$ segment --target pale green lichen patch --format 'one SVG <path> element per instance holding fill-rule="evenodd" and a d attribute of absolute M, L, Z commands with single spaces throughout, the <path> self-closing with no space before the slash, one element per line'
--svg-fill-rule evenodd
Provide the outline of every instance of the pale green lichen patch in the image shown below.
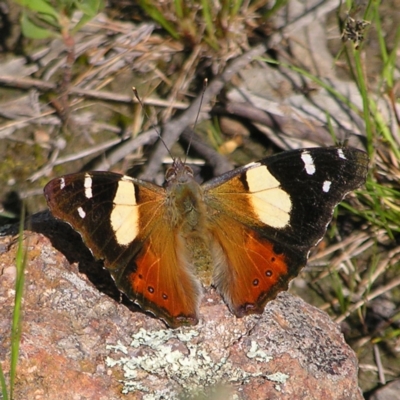
<path fill-rule="evenodd" d="M 276 373 L 268 375 L 266 375 L 265 378 L 271 381 L 283 384 L 284 383 L 289 379 L 289 375 L 279 372 Z"/>
<path fill-rule="evenodd" d="M 277 390 L 279 393 L 282 389 L 280 384 L 284 384 L 289 378 L 289 375 L 279 372 L 276 373 L 268 375 L 265 376 L 266 379 L 273 382 L 277 382 L 278 383 L 274 386 L 275 390 Z"/>
<path fill-rule="evenodd" d="M 117 352 L 121 352 L 125 354 L 128 354 L 128 350 L 126 346 L 124 346 L 119 340 L 117 345 L 113 345 L 107 346 L 107 349 L 114 349 L 116 353 Z"/>
<path fill-rule="evenodd" d="M 253 340 L 251 343 L 251 345 L 250 349 L 246 354 L 248 358 L 255 359 L 258 361 L 263 362 L 267 362 L 271 360 L 272 358 L 271 356 L 267 354 L 264 350 L 259 349 L 257 342 Z"/>
<path fill-rule="evenodd" d="M 148 331 L 141 329 L 133 336 L 130 348 L 119 344 L 106 347 L 120 356 L 113 359 L 110 355 L 106 360 L 106 365 L 110 367 L 120 366 L 124 372 L 123 393 L 135 392 L 139 391 L 145 400 L 170 399 L 175 399 L 184 393 L 197 392 L 206 392 L 209 388 L 221 385 L 242 384 L 252 378 L 262 376 L 262 371 L 249 372 L 229 362 L 229 349 L 215 349 L 212 342 L 197 340 L 198 332 L 187 328 L 183 328 L 179 330 L 166 330 Z M 269 358 L 263 352 L 252 344 L 251 355 L 264 361 Z"/>

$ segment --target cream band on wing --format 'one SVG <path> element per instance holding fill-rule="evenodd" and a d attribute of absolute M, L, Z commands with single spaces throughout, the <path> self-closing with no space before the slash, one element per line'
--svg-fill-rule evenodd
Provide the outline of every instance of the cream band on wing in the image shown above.
<path fill-rule="evenodd" d="M 251 169 L 246 172 L 246 178 L 250 193 L 248 197 L 253 208 L 253 212 L 257 215 L 261 222 L 262 222 L 273 228 L 283 228 L 288 225 L 290 218 L 290 212 L 292 208 L 292 203 L 289 194 L 280 188 L 280 184 L 270 172 L 266 166 L 261 166 L 256 168 Z"/>
<path fill-rule="evenodd" d="M 116 241 L 121 245 L 128 245 L 138 236 L 139 230 L 139 210 L 137 206 L 135 194 L 135 187 L 132 181 L 125 179 L 121 179 L 118 184 L 118 187 L 113 201 L 114 205 L 111 213 L 110 220 L 112 228 L 115 234 Z"/>

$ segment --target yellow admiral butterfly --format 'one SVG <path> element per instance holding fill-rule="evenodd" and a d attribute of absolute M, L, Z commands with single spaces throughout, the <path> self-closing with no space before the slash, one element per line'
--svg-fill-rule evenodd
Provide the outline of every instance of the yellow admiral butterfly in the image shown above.
<path fill-rule="evenodd" d="M 118 288 L 143 309 L 159 317 L 171 327 L 197 324 L 199 317 L 198 309 L 202 294 L 202 284 L 212 284 L 219 292 L 233 314 L 239 317 L 254 313 L 262 313 L 266 303 L 275 298 L 278 292 L 287 289 L 289 281 L 305 266 L 310 249 L 322 239 L 335 207 L 349 191 L 356 189 L 365 182 L 369 160 L 365 152 L 352 148 L 333 147 L 304 149 L 285 152 L 231 171 L 200 185 L 194 180 L 192 169 L 177 159 L 166 173 L 165 184 L 161 187 L 149 182 L 109 172 L 91 172 L 68 175 L 49 181 L 44 190 L 49 207 L 54 216 L 69 223 L 79 233 L 96 258 L 103 259 Z"/>

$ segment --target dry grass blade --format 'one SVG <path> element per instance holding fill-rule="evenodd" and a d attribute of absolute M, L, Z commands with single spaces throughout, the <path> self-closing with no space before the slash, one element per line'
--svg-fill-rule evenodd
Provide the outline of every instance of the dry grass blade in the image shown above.
<path fill-rule="evenodd" d="M 395 279 L 394 279 L 389 283 L 380 287 L 376 290 L 372 291 L 361 300 L 355 303 L 354 305 L 350 306 L 348 310 L 344 314 L 334 319 L 338 324 L 345 320 L 348 316 L 357 310 L 365 305 L 370 301 L 385 293 L 389 292 L 393 289 L 400 285 L 400 277 Z M 397 260 L 396 261 L 400 261 L 400 258 Z M 365 289 L 364 291 L 366 291 L 366 287 Z"/>
<path fill-rule="evenodd" d="M 93 90 L 76 87 L 69 88 L 69 93 L 73 95 L 81 96 L 88 99 L 92 99 L 131 104 L 138 101 L 131 96 L 100 90 Z M 56 90 L 57 86 L 56 84 L 37 79 L 29 78 L 23 78 L 11 76 L 4 76 L 0 76 L 0 83 L 6 86 L 11 87 L 28 90 L 31 89 L 37 89 L 44 92 Z M 148 97 L 142 101 L 146 105 L 156 106 L 170 108 L 181 109 L 185 109 L 188 107 L 187 103 Z"/>

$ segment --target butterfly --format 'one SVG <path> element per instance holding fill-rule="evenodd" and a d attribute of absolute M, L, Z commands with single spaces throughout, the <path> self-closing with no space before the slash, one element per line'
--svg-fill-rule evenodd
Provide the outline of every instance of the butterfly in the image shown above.
<path fill-rule="evenodd" d="M 365 182 L 369 160 L 365 152 L 349 147 L 331 147 L 302 149 L 284 152 L 233 170 L 200 185 L 195 181 L 192 169 L 178 158 L 167 171 L 164 186 L 110 172 L 89 172 L 67 175 L 51 180 L 43 191 L 53 216 L 70 224 L 82 237 L 85 243 L 97 259 L 102 259 L 120 291 L 144 310 L 156 315 L 172 328 L 197 324 L 199 320 L 199 307 L 204 285 L 213 285 L 220 294 L 232 313 L 237 317 L 262 313 L 267 302 L 275 298 L 279 292 L 288 288 L 288 284 L 306 264 L 310 250 L 321 240 L 332 217 L 334 209 L 347 193 L 359 187 Z"/>

